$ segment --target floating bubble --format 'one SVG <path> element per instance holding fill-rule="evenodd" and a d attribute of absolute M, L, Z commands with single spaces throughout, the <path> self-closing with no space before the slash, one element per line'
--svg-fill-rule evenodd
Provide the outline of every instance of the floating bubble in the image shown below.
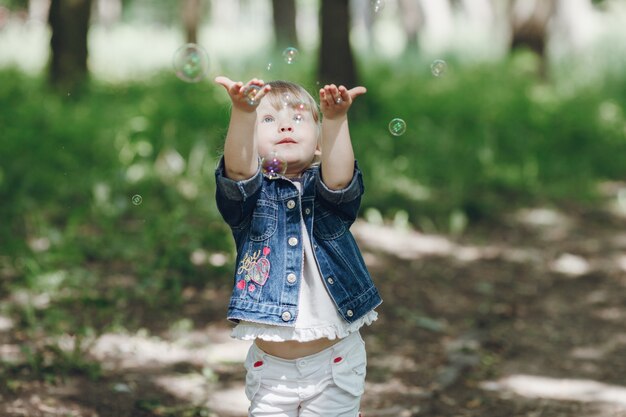
<path fill-rule="evenodd" d="M 289 107 L 293 101 L 292 96 L 288 93 L 283 93 L 281 96 L 281 103 L 283 107 Z"/>
<path fill-rule="evenodd" d="M 193 43 L 189 43 L 182 46 L 174 52 L 173 64 L 176 75 L 182 80 L 188 82 L 197 82 L 201 80 L 207 75 L 209 64 L 209 58 L 207 52 L 199 45 Z"/>
<path fill-rule="evenodd" d="M 140 205 L 142 202 L 142 196 L 137 194 L 132 196 L 131 200 L 134 205 Z"/>
<path fill-rule="evenodd" d="M 431 65 L 431 71 L 434 76 L 438 77 L 442 75 L 444 75 L 447 70 L 447 64 L 444 60 L 436 59 Z"/>
<path fill-rule="evenodd" d="M 374 12 L 377 13 L 383 10 L 385 6 L 385 1 L 383 0 L 372 0 L 371 2 Z"/>
<path fill-rule="evenodd" d="M 336 104 L 341 104 L 343 101 L 344 100 L 340 97 L 337 97 L 335 101 Z"/>
<path fill-rule="evenodd" d="M 303 116 L 301 114 L 298 114 L 294 115 L 294 117 L 295 123 L 299 124 L 300 123 L 303 121 Z"/>
<path fill-rule="evenodd" d="M 287 162 L 282 159 L 277 152 L 271 152 L 269 156 L 264 157 L 261 162 L 262 166 L 263 173 L 267 175 L 271 179 L 276 179 L 280 175 L 284 175 L 287 169 Z"/>
<path fill-rule="evenodd" d="M 292 47 L 289 47 L 284 50 L 282 55 L 284 59 L 287 64 L 291 64 L 295 62 L 299 53 L 299 52 L 296 48 Z"/>
<path fill-rule="evenodd" d="M 269 62 L 266 66 L 266 70 L 269 71 L 273 70 L 272 69 L 272 62 Z"/>
<path fill-rule="evenodd" d="M 244 91 L 244 97 L 245 95 L 247 101 L 250 106 L 255 106 L 259 104 L 259 100 L 256 99 L 256 96 L 259 90 L 261 90 L 261 87 L 257 85 L 249 85 Z"/>
<path fill-rule="evenodd" d="M 399 118 L 393 118 L 389 124 L 389 130 L 391 134 L 395 136 L 399 136 L 405 133 L 406 129 L 406 125 L 405 121 Z"/>

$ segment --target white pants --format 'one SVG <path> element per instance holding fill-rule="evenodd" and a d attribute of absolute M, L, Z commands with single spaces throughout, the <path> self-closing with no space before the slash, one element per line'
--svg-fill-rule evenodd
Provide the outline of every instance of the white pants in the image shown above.
<path fill-rule="evenodd" d="M 282 359 L 265 353 L 253 343 L 249 350 L 245 363 L 245 367 L 247 371 L 245 392 L 251 403 L 249 410 L 249 417 L 358 417 L 361 396 L 364 391 L 366 368 L 366 355 L 364 342 L 359 333 L 355 332 L 332 346 L 316 354 L 293 360 Z"/>

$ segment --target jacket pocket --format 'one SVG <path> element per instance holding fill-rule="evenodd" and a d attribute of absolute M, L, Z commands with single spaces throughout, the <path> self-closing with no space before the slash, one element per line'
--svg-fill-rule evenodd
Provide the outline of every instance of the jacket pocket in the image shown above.
<path fill-rule="evenodd" d="M 346 232 L 347 228 L 343 220 L 335 214 L 329 211 L 316 206 L 315 211 L 315 215 L 313 225 L 313 233 L 317 238 L 325 240 L 333 240 L 338 238 Z"/>
<path fill-rule="evenodd" d="M 250 228 L 250 239 L 253 241 L 263 241 L 269 239 L 275 232 L 277 228 L 278 218 L 278 205 L 271 201 L 263 199 L 259 199 L 253 213 Z"/>

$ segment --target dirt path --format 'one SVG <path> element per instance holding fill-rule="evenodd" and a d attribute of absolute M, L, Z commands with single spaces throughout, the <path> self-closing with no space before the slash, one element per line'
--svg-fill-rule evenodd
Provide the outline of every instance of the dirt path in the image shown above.
<path fill-rule="evenodd" d="M 369 350 L 368 382 L 362 408 L 366 417 L 467 417 L 626 417 L 626 227 L 626 219 L 605 210 L 595 212 L 568 210 L 569 215 L 539 208 L 514 214 L 504 225 L 476 230 L 469 236 L 456 239 L 358 222 L 353 229 L 384 298 L 378 322 L 363 331 Z M 151 329 L 131 334 L 105 334 L 95 341 L 90 354 L 101 363 L 105 374 L 95 382 L 85 377 L 71 377 L 61 384 L 23 381 L 17 389 L 0 392 L 0 416 L 71 416 L 80 417 L 202 416 L 245 417 L 242 365 L 247 344 L 231 340 L 223 316 L 228 295 L 226 287 L 187 292 L 183 311 L 177 312 L 181 325 L 163 329 L 155 323 Z M 11 344 L 10 329 L 0 330 L 3 359 L 19 348 Z"/>
<path fill-rule="evenodd" d="M 383 291 L 386 301 L 378 327 L 369 334 L 371 364 L 369 396 L 363 401 L 367 409 L 386 409 L 403 403 L 399 416 L 539 416 L 626 417 L 626 332 L 623 326 L 626 310 L 626 221 L 603 212 L 579 213 L 572 217 L 546 210 L 522 211 L 508 226 L 491 229 L 481 237 L 475 236 L 455 243 L 444 238 L 410 233 L 400 234 L 366 225 L 356 232 L 370 252 L 370 263 L 375 274 L 384 275 Z M 379 386 L 391 388 L 383 396 L 371 395 Z"/>

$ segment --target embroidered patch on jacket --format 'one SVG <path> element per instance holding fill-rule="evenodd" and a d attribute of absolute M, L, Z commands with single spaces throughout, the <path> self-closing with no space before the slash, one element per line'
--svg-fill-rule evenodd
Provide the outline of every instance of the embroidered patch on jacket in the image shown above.
<path fill-rule="evenodd" d="M 271 251 L 269 247 L 265 247 L 261 250 L 257 250 L 251 254 L 248 252 L 240 262 L 237 272 L 237 274 L 244 274 L 244 280 L 240 280 L 237 284 L 238 289 L 243 290 L 246 286 L 246 282 L 252 281 L 262 286 L 266 283 L 270 270 L 270 262 L 267 258 Z M 251 284 L 247 287 L 249 291 L 254 291 L 255 286 Z"/>

